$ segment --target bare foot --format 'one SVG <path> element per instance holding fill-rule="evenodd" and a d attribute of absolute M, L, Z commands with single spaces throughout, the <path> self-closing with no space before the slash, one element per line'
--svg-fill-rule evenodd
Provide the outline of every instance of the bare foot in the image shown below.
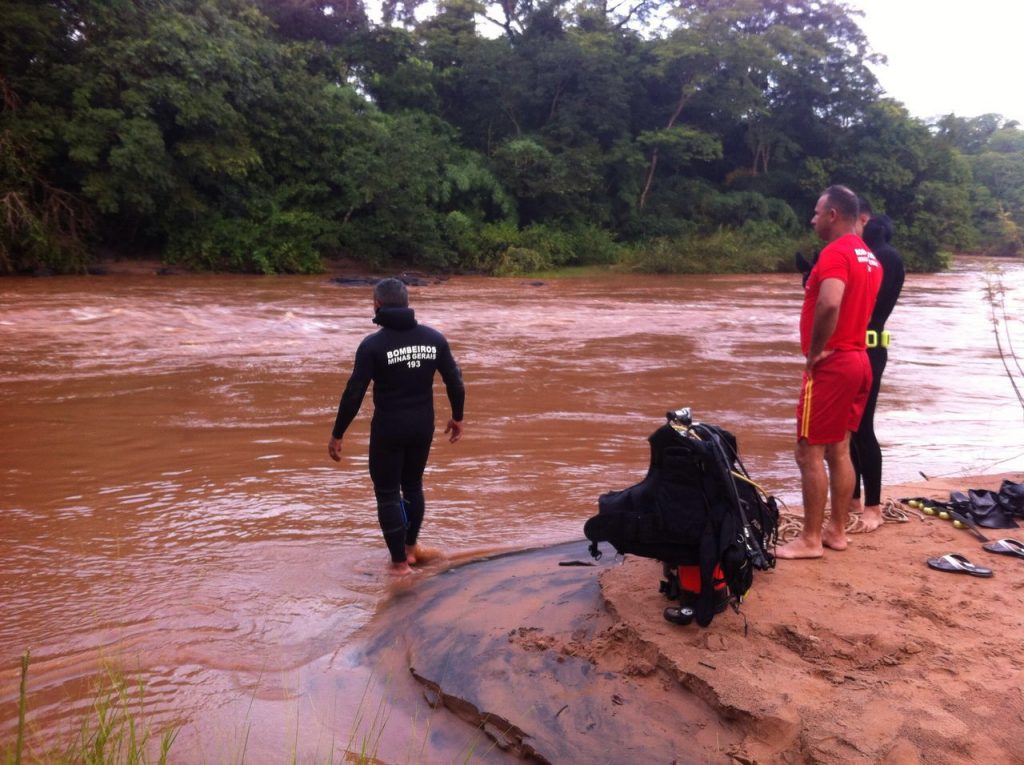
<path fill-rule="evenodd" d="M 415 558 L 415 562 L 407 559 L 410 565 L 428 565 L 433 562 L 444 557 L 440 549 L 427 546 L 417 543 L 416 545 L 406 547 L 407 555 L 411 555 Z"/>
<path fill-rule="evenodd" d="M 801 535 L 775 550 L 776 558 L 783 559 L 806 559 L 821 558 L 823 555 L 823 549 L 821 545 L 815 545 L 807 542 Z"/>
<path fill-rule="evenodd" d="M 409 565 L 408 563 L 403 561 L 404 562 L 391 562 L 388 567 L 387 572 L 389 576 L 398 577 L 407 576 L 416 573 Z"/>
<path fill-rule="evenodd" d="M 405 547 L 406 555 L 406 561 L 409 566 L 415 566 L 418 561 L 417 555 L 418 549 L 418 545 L 408 545 Z"/>
<path fill-rule="evenodd" d="M 826 525 L 822 533 L 822 542 L 823 546 L 833 550 L 840 551 L 847 549 L 848 545 L 848 540 L 844 530 L 836 530 Z"/>
<path fill-rule="evenodd" d="M 883 525 L 884 521 L 880 505 L 865 507 L 861 519 L 865 532 L 870 532 L 875 530 Z"/>

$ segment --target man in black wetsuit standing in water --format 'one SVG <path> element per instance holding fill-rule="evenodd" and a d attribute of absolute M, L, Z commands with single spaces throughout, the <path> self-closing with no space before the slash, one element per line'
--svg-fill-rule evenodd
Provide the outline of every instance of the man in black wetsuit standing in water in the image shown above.
<path fill-rule="evenodd" d="M 359 410 L 367 388 L 372 380 L 374 409 L 369 440 L 369 470 L 376 498 L 379 522 L 392 559 L 388 573 L 397 576 L 410 574 L 416 562 L 416 544 L 425 509 L 422 479 L 434 433 L 433 379 L 435 372 L 441 372 L 452 412 L 444 431 L 452 444 L 461 439 L 463 431 L 464 386 L 460 372 L 445 338 L 440 332 L 417 322 L 413 310 L 408 307 L 408 292 L 404 282 L 390 277 L 377 283 L 373 292 L 375 315 L 373 321 L 382 328 L 365 338 L 356 351 L 354 367 L 341 398 L 328 450 L 331 459 L 340 462 L 342 437 Z"/>

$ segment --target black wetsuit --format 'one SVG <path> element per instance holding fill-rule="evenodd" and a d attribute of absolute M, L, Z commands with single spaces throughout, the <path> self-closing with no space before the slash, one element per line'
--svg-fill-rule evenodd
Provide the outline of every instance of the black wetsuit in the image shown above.
<path fill-rule="evenodd" d="M 376 497 L 379 522 L 392 559 L 396 563 L 406 561 L 405 547 L 416 543 L 424 513 L 422 479 L 434 432 L 433 380 L 435 371 L 439 371 L 445 384 L 454 420 L 462 421 L 465 394 L 462 378 L 447 341 L 441 333 L 416 321 L 411 308 L 382 307 L 373 320 L 382 328 L 363 340 L 356 351 L 354 368 L 341 397 L 332 436 L 340 439 L 360 408 L 367 388 L 372 379 L 374 408 L 369 445 L 369 469 Z"/>
<path fill-rule="evenodd" d="M 867 349 L 873 377 L 872 385 L 859 428 L 851 439 L 851 457 L 855 473 L 854 499 L 861 496 L 860 484 L 863 476 L 864 490 L 864 507 L 881 505 L 882 455 L 874 430 L 874 416 L 882 375 L 887 362 L 888 349 L 880 343 L 885 324 L 897 301 L 904 283 L 905 271 L 900 254 L 882 237 L 869 242 L 868 238 L 875 229 L 865 227 L 865 241 L 883 267 L 883 278 L 868 327 L 869 333 L 873 331 L 878 341 L 876 345 Z"/>

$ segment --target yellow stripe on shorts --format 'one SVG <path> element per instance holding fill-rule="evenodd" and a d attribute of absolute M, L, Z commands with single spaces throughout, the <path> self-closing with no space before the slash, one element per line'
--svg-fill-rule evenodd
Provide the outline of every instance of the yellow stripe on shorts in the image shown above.
<path fill-rule="evenodd" d="M 804 390 L 803 411 L 800 426 L 800 437 L 805 438 L 809 437 L 809 429 L 811 418 L 811 407 L 813 383 L 813 378 L 808 378 Z"/>

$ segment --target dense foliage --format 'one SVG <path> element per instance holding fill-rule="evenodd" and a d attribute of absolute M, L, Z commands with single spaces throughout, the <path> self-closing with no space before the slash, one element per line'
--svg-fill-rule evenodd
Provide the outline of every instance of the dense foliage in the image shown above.
<path fill-rule="evenodd" d="M 1021 254 L 1024 222 L 1024 131 L 994 115 L 922 123 L 881 93 L 867 65 L 875 59 L 853 13 L 838 0 L 631 0 L 615 5 L 599 0 L 442 0 L 428 10 L 416 0 L 384 0 L 382 22 L 370 22 L 362 0 L 0 0 L 0 272 L 84 270 L 97 252 L 157 253 L 169 261 L 206 269 L 271 273 L 318 271 L 325 257 L 343 255 L 380 267 L 394 260 L 413 267 L 507 273 L 570 265 L 619 262 L 636 269 L 660 271 L 772 270 L 790 263 L 794 249 L 813 250 L 807 222 L 819 191 L 831 182 L 846 182 L 897 221 L 897 243 L 914 269 L 940 269 L 949 250 Z"/>

